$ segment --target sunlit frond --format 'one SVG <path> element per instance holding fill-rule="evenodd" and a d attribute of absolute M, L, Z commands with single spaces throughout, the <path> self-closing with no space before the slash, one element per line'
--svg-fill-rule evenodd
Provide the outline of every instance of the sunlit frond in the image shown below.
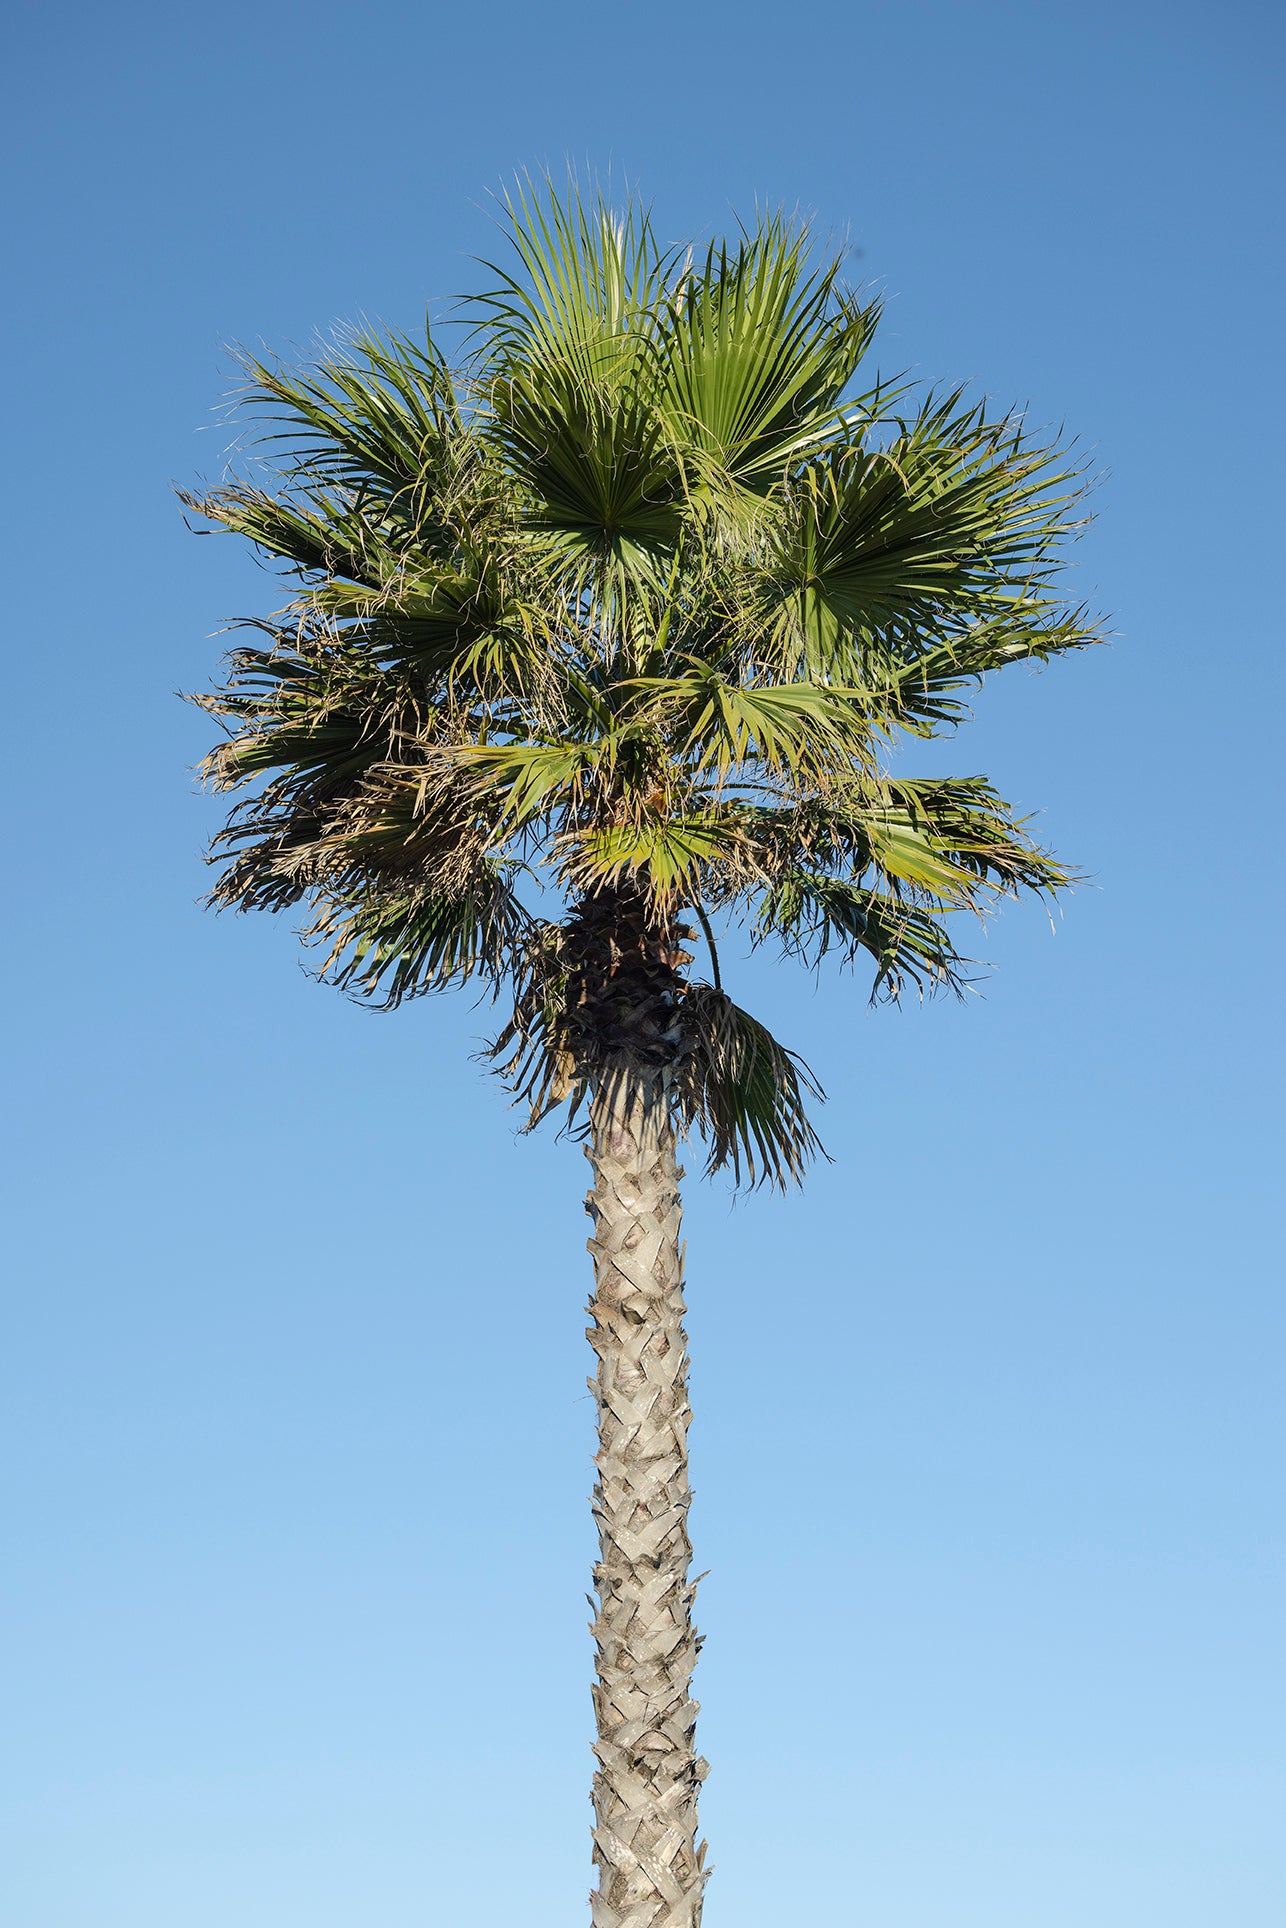
<path fill-rule="evenodd" d="M 698 461 L 692 471 L 698 479 L 713 469 L 758 492 L 780 484 L 788 469 L 838 428 L 834 416 L 875 330 L 877 306 L 863 305 L 839 288 L 840 261 L 814 267 L 803 232 L 775 214 L 734 243 L 712 243 L 702 259 L 689 263 L 664 316 L 665 377 L 662 404 L 678 446 Z"/>
<path fill-rule="evenodd" d="M 486 379 L 539 366 L 567 369 L 592 383 L 615 372 L 623 360 L 635 359 L 656 331 L 657 316 L 666 297 L 666 279 L 678 251 L 659 246 L 649 214 L 632 196 L 622 210 L 597 192 L 582 196 L 571 181 L 562 193 L 548 183 L 523 179 L 500 201 L 499 226 L 518 259 L 512 269 L 485 262 L 496 283 L 470 301 L 482 320 L 479 328 Z"/>
<path fill-rule="evenodd" d="M 440 480 L 451 451 L 464 434 L 460 400 L 451 372 L 428 331 L 420 343 L 403 334 L 380 336 L 361 329 L 323 352 L 314 369 L 304 374 L 243 354 L 247 412 L 267 426 L 259 444 L 276 452 L 283 472 L 311 487 L 319 481 L 367 492 L 385 509 L 397 504 L 409 519 L 427 488 Z"/>
<path fill-rule="evenodd" d="M 797 672 L 826 680 L 862 683 L 885 662 L 909 664 L 980 627 L 987 633 L 1059 626 L 1059 615 L 1045 591 L 1062 541 L 1079 526 L 1080 469 L 1057 449 L 1030 437 L 1019 419 L 991 419 L 956 393 L 926 401 L 918 415 L 882 443 L 867 433 L 831 447 L 800 469 L 784 492 L 777 552 L 764 589 L 777 600 L 777 647 Z"/>
<path fill-rule="evenodd" d="M 573 889 L 581 890 L 643 879 L 661 903 L 673 905 L 702 898 L 701 871 L 733 860 L 739 841 L 737 829 L 720 813 L 704 819 L 700 817 L 667 818 L 642 823 L 609 825 L 566 835 L 557 853 L 561 867 Z"/>
<path fill-rule="evenodd" d="M 800 869 L 781 871 L 759 898 L 754 923 L 755 941 L 776 938 L 787 953 L 815 966 L 831 951 L 850 964 L 863 952 L 876 964 L 872 996 L 897 998 L 908 980 L 922 993 L 944 988 L 961 991 L 967 981 L 964 960 L 958 955 L 940 917 L 921 907 L 845 879 Z"/>

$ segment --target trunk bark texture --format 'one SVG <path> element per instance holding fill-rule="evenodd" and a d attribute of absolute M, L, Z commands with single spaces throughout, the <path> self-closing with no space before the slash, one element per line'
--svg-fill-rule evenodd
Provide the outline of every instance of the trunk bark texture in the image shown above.
<path fill-rule="evenodd" d="M 595 1223 L 590 1245 L 597 1279 L 588 1335 L 600 1361 L 594 1381 L 600 1429 L 594 1508 L 598 1529 L 595 1710 L 594 1851 L 599 1886 L 591 1898 L 593 1928 L 698 1928 L 705 1878 L 705 1843 L 697 1844 L 697 1794 L 707 1766 L 695 1753 L 696 1704 L 688 1691 L 699 1645 L 690 1616 L 696 1586 L 689 1579 L 687 1428 L 689 1424 L 677 1154 L 661 1074 L 643 1071 L 603 1082 L 593 1104 L 590 1146 L 595 1183 L 586 1203 Z"/>

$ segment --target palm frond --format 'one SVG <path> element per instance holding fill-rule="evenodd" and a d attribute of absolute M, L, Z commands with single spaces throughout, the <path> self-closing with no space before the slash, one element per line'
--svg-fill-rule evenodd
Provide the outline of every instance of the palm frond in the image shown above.
<path fill-rule="evenodd" d="M 565 834 L 555 848 L 561 869 L 573 890 L 583 891 L 599 884 L 616 884 L 627 878 L 643 881 L 660 904 L 673 905 L 701 896 L 699 880 L 704 868 L 728 862 L 735 856 L 740 833 L 724 812 L 696 815 L 611 825 Z"/>
<path fill-rule="evenodd" d="M 755 943 L 777 938 L 786 953 L 815 967 L 834 949 L 850 964 L 864 951 L 876 964 L 871 1000 L 899 1000 L 909 980 L 921 995 L 946 988 L 961 993 L 967 984 L 966 961 L 958 954 L 940 917 L 925 908 L 842 878 L 798 868 L 781 871 L 759 898 L 752 927 Z"/>
<path fill-rule="evenodd" d="M 840 261 L 813 268 L 805 230 L 771 215 L 735 244 L 712 243 L 701 263 L 687 268 L 665 317 L 663 405 L 677 445 L 752 490 L 761 491 L 778 482 L 797 458 L 836 432 L 838 406 L 874 333 L 877 304 L 862 305 L 839 289 Z"/>
<path fill-rule="evenodd" d="M 240 357 L 246 380 L 242 406 L 249 416 L 266 424 L 268 431 L 257 438 L 260 446 L 278 450 L 277 467 L 310 485 L 324 477 L 329 484 L 369 492 L 385 509 L 400 504 L 404 517 L 414 520 L 417 505 L 437 478 L 453 441 L 463 436 L 464 422 L 454 378 L 427 329 L 422 343 L 398 332 L 382 337 L 361 329 L 322 353 L 314 370 L 305 375 L 245 353 Z"/>
<path fill-rule="evenodd" d="M 636 700 L 638 715 L 654 718 L 672 734 L 677 753 L 701 773 L 725 777 L 748 764 L 804 782 L 834 766 L 846 769 L 864 758 L 869 748 L 869 730 L 863 711 L 854 703 L 852 692 L 805 684 L 735 681 L 704 664 L 692 664 L 692 673 L 662 678 L 638 678 L 623 687 Z"/>
<path fill-rule="evenodd" d="M 962 626 L 946 620 L 932 628 L 892 625 L 860 645 L 863 677 L 869 692 L 872 716 L 879 718 L 883 734 L 892 736 L 898 729 L 925 738 L 953 728 L 968 714 L 968 706 L 956 693 L 981 682 L 986 675 L 1022 661 L 1043 663 L 1058 655 L 1096 645 L 1102 637 L 1084 609 L 1067 609 L 1045 599 L 1018 594 L 998 616 Z M 831 646 L 830 659 L 847 661 L 851 651 L 842 654 Z"/>
<path fill-rule="evenodd" d="M 682 1012 L 689 1048 L 675 1079 L 680 1113 L 685 1128 L 699 1131 L 709 1147 L 707 1174 L 729 1167 L 736 1183 L 772 1183 L 783 1189 L 800 1180 L 808 1162 L 825 1151 L 805 1112 L 805 1097 L 824 1100 L 824 1092 L 809 1068 L 723 992 L 702 984 L 691 984 L 684 995 Z"/>
<path fill-rule="evenodd" d="M 1058 544 L 1079 526 L 1080 467 L 1060 450 L 1030 438 L 1019 419 L 988 419 L 984 410 L 967 408 L 959 392 L 928 401 L 883 447 L 864 435 L 825 451 L 792 478 L 774 570 L 778 648 L 802 675 L 856 683 L 867 681 L 871 659 L 913 662 L 969 626 L 1010 624 L 1017 633 L 1028 616 L 1047 622 L 1054 612 L 1044 589 L 1056 564 Z"/>
<path fill-rule="evenodd" d="M 519 258 L 516 273 L 489 262 L 483 264 L 497 279 L 494 287 L 470 299 L 480 317 L 485 381 L 535 366 L 563 368 L 592 384 L 636 356 L 653 331 L 676 250 L 659 246 L 649 214 L 633 196 L 622 211 L 600 194 L 581 195 L 571 181 L 563 192 L 527 176 L 500 200 L 500 228 Z"/>
<path fill-rule="evenodd" d="M 390 1010 L 409 998 L 460 986 L 479 974 L 493 990 L 509 970 L 529 922 L 502 866 L 482 862 L 452 893 L 414 888 L 381 892 L 362 889 L 349 899 L 329 897 L 305 935 L 326 948 L 320 974 L 341 989 Z"/>
<path fill-rule="evenodd" d="M 391 573 L 390 552 L 380 530 L 366 517 L 316 491 L 308 498 L 277 495 L 242 482 L 201 495 L 182 491 L 180 500 L 196 513 L 251 541 L 267 555 L 293 565 L 300 573 L 362 586 L 362 593 L 369 597 Z"/>

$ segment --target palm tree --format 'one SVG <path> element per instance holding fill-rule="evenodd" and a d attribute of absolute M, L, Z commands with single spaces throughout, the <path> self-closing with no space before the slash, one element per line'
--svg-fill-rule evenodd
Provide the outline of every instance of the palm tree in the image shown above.
<path fill-rule="evenodd" d="M 454 367 L 434 337 L 348 335 L 302 372 L 247 358 L 245 405 L 267 421 L 259 467 L 185 501 L 283 564 L 297 584 L 288 607 L 231 654 L 223 686 L 199 699 L 226 731 L 205 767 L 217 790 L 247 792 L 213 842 L 216 906 L 309 909 L 327 979 L 386 1008 L 419 994 L 474 983 L 505 1003 L 493 1061 L 535 1120 L 562 1108 L 590 1158 L 598 1405 L 594 1928 L 696 1928 L 706 1874 L 698 1837 L 692 1604 L 678 1142 L 694 1133 L 737 1181 L 793 1183 L 819 1147 L 804 1101 L 820 1094 L 810 1072 L 722 987 L 713 929 L 732 926 L 803 961 L 871 959 L 876 996 L 963 986 L 967 974 L 946 919 L 1024 890 L 1054 894 L 1070 881 L 985 779 L 891 776 L 889 746 L 952 728 L 964 688 L 995 668 L 1084 646 L 1095 634 L 1053 588 L 1060 539 L 1077 525 L 1078 469 L 1058 447 L 962 396 L 858 380 L 878 317 L 793 223 L 773 215 L 701 252 L 662 248 L 643 209 L 523 187 L 501 214 L 516 254 L 474 304 Z M 689 973 L 698 936 L 710 961 L 708 982 Z"/>

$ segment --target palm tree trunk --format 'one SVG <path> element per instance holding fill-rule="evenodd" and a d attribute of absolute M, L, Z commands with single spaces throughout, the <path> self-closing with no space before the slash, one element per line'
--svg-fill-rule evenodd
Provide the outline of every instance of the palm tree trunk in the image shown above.
<path fill-rule="evenodd" d="M 676 1147 L 660 1074 L 636 1074 L 603 1083 L 592 1107 L 589 1148 L 596 1183 L 586 1202 L 594 1221 L 595 1292 L 588 1335 L 599 1359 L 595 1390 L 599 1420 L 598 1480 L 593 1499 L 602 1555 L 593 1575 L 599 1599 L 596 1620 L 594 1850 L 599 1886 L 591 1898 L 593 1928 L 698 1928 L 705 1877 L 705 1843 L 697 1844 L 697 1794 L 707 1766 L 695 1753 L 696 1704 L 688 1692 L 699 1644 L 692 1625 L 691 1549 L 686 1521 L 690 1498 L 687 1460 L 688 1398 Z"/>

